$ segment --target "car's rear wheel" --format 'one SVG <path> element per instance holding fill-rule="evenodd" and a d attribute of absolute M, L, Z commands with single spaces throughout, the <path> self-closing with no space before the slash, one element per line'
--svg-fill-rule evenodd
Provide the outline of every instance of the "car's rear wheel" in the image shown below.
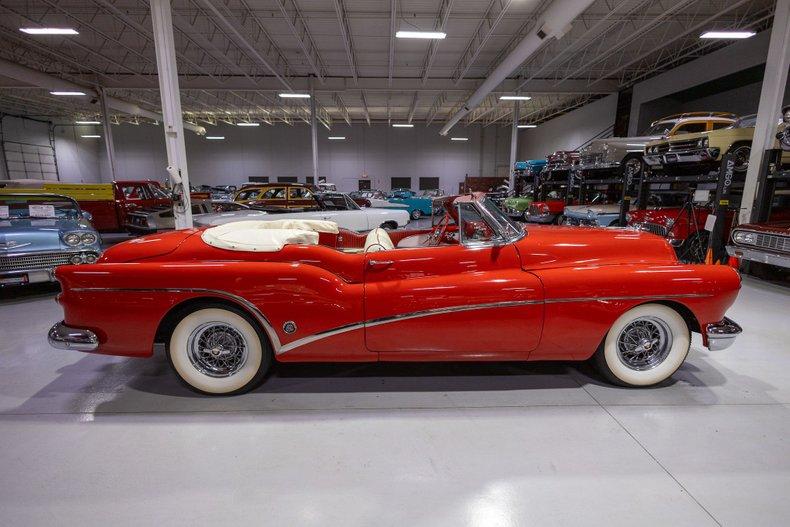
<path fill-rule="evenodd" d="M 650 386 L 660 383 L 673 375 L 682 364 L 688 354 L 690 343 L 690 331 L 683 317 L 676 310 L 661 304 L 646 304 L 634 308 L 621 315 L 611 327 L 601 347 L 596 353 L 595 361 L 599 370 L 612 383 L 629 387 Z"/>
<path fill-rule="evenodd" d="M 254 321 L 242 312 L 223 307 L 206 307 L 191 312 L 182 318 L 172 331 L 167 347 L 169 362 L 180 379 L 190 388 L 200 393 L 216 395 L 227 395 L 243 393 L 259 385 L 272 365 L 272 354 L 266 338 L 261 334 Z"/>
<path fill-rule="evenodd" d="M 385 230 L 393 230 L 397 229 L 398 225 L 395 221 L 388 221 L 381 224 L 380 227 Z"/>
<path fill-rule="evenodd" d="M 417 220 L 421 218 L 422 216 L 422 211 L 418 209 L 414 209 L 411 213 L 411 219 L 413 220 Z"/>

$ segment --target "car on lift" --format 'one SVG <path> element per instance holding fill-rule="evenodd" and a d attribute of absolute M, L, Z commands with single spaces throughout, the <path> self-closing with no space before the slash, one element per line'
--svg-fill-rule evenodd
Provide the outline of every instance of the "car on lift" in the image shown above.
<path fill-rule="evenodd" d="M 98 232 L 90 223 L 90 213 L 82 211 L 75 199 L 55 194 L 2 192 L 0 196 L 0 287 L 54 281 L 53 272 L 56 267 L 68 264 L 77 265 L 95 263 L 101 252 L 101 242 Z"/>
<path fill-rule="evenodd" d="M 731 345 L 742 329 L 725 315 L 741 288 L 738 272 L 726 265 L 682 265 L 665 240 L 647 233 L 621 230 L 532 227 L 528 233 L 481 194 L 449 197 L 443 201 L 444 217 L 431 228 L 392 232 L 376 229 L 366 235 L 340 230 L 335 223 L 323 221 L 280 222 L 254 221 L 156 235 L 115 245 L 87 272 L 80 266 L 63 266 L 55 272 L 63 290 L 58 300 L 65 317 L 48 331 L 48 340 L 55 348 L 129 357 L 149 357 L 162 348 L 176 376 L 191 389 L 203 394 L 224 395 L 243 393 L 261 384 L 275 362 L 491 361 L 592 361 L 609 382 L 628 387 L 652 386 L 666 381 L 680 368 L 690 352 L 691 332 L 700 332 L 703 345 L 716 352 Z"/>
<path fill-rule="evenodd" d="M 174 211 L 172 206 L 137 209 L 127 215 L 126 231 L 136 235 L 148 234 L 175 229 Z M 218 213 L 245 210 L 249 210 L 249 206 L 231 201 L 220 201 L 198 200 L 191 203 L 193 217 L 202 214 Z"/>
<path fill-rule="evenodd" d="M 689 112 L 667 116 L 652 122 L 649 128 L 639 136 L 625 137 L 614 137 L 594 140 L 580 150 L 579 170 L 583 171 L 585 177 L 596 177 L 596 174 L 616 172 L 626 178 L 638 177 L 645 167 L 644 154 L 645 146 L 652 141 L 700 132 L 705 132 L 729 127 L 737 120 L 734 114 L 722 112 Z"/>

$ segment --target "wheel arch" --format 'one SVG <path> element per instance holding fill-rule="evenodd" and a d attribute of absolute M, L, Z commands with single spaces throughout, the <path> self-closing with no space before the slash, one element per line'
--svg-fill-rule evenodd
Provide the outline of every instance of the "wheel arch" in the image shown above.
<path fill-rule="evenodd" d="M 685 305 L 680 302 L 672 300 L 652 300 L 654 301 L 645 302 L 638 305 L 653 304 L 657 304 L 666 306 L 678 312 L 684 320 L 691 331 L 701 333 L 701 328 L 697 318 L 693 311 Z"/>

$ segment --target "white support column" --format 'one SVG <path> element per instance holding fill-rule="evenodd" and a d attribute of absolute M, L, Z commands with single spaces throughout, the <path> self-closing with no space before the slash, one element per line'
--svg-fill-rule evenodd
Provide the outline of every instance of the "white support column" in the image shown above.
<path fill-rule="evenodd" d="M 752 146 L 739 215 L 739 222 L 744 223 L 752 222 L 755 196 L 759 185 L 765 184 L 765 174 L 760 173 L 763 163 L 766 149 L 773 148 L 785 90 L 790 66 L 790 0 L 777 0 L 762 87 Z"/>
<path fill-rule="evenodd" d="M 98 86 L 97 91 L 99 95 L 102 112 L 103 136 L 105 144 L 111 181 L 115 181 L 116 179 L 114 142 L 113 138 L 109 111 L 105 92 L 103 88 L 99 87 Z"/>
<path fill-rule="evenodd" d="M 184 136 L 184 132 L 175 54 L 172 19 L 170 0 L 151 0 L 151 9 L 156 58 L 168 161 L 168 171 L 174 191 L 181 194 L 181 204 L 174 204 L 174 213 L 175 225 L 177 229 L 189 228 L 193 226 Z"/>
<path fill-rule="evenodd" d="M 514 101 L 513 120 L 511 131 L 510 159 L 509 176 L 509 186 L 511 190 L 515 190 L 515 177 L 514 166 L 516 161 L 518 144 L 518 122 L 520 113 L 519 109 L 519 101 Z"/>
<path fill-rule="evenodd" d="M 317 122 L 315 92 L 313 86 L 313 81 L 311 77 L 310 109 L 311 140 L 312 150 L 313 180 L 316 186 L 319 182 L 317 140 Z"/>

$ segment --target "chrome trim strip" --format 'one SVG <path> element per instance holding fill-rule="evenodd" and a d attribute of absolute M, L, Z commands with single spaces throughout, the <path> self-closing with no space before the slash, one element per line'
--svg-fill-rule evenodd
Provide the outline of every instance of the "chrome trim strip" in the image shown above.
<path fill-rule="evenodd" d="M 262 312 L 252 303 L 242 297 L 219 290 L 191 288 L 165 288 L 161 289 L 145 288 L 136 289 L 132 288 L 72 288 L 73 292 L 119 292 L 123 291 L 132 292 L 155 292 L 208 293 L 236 301 L 250 310 L 264 327 L 273 345 L 275 354 L 280 354 L 322 339 L 366 327 L 372 327 L 405 320 L 450 313 L 492 308 L 573 302 L 602 302 L 624 300 L 655 300 L 675 298 L 697 298 L 713 296 L 708 294 L 682 294 L 659 296 L 655 295 L 647 296 L 580 297 L 572 298 L 497 302 L 438 308 L 401 314 L 353 323 L 329 329 L 282 345 L 272 325 Z"/>

